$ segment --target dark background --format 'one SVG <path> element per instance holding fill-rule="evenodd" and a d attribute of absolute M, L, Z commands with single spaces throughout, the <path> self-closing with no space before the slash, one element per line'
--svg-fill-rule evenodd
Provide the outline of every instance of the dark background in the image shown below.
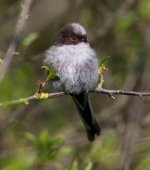
<path fill-rule="evenodd" d="M 46 100 L 32 101 L 28 105 L 20 104 L 7 107 L 0 107 L 0 169 L 5 170 L 28 170 L 32 169 L 47 170 L 118 170 L 150 170 L 150 110 L 149 97 L 116 96 L 115 100 L 103 94 L 90 94 L 91 100 L 96 116 L 102 127 L 102 135 L 96 138 L 96 142 L 90 143 L 88 142 L 85 131 L 73 102 L 69 96 L 58 97 Z M 78 22 L 86 27 L 91 46 L 96 50 L 99 59 L 105 56 L 111 56 L 107 61 L 108 70 L 104 74 L 104 88 L 140 91 L 150 91 L 150 0 L 91 0 L 34 0 L 31 6 L 29 17 L 16 50 L 18 54 L 14 56 L 8 70 L 0 84 L 0 102 L 4 102 L 33 95 L 38 90 L 37 81 L 42 79 L 44 73 L 41 68 L 45 50 L 51 45 L 51 38 L 61 27 L 70 22 Z M 20 1 L 14 0 L 1 0 L 0 5 L 0 58 L 3 59 L 8 48 L 11 39 L 15 31 L 17 21 L 20 15 L 21 6 Z M 48 88 L 45 92 L 52 92 L 53 88 Z"/>

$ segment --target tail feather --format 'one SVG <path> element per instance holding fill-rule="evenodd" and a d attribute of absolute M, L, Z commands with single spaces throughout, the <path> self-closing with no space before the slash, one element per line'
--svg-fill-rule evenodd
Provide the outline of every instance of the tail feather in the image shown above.
<path fill-rule="evenodd" d="M 94 141 L 95 139 L 95 135 L 100 135 L 100 127 L 97 121 L 96 120 L 96 119 L 93 112 L 89 101 L 88 96 L 86 93 L 82 93 L 78 95 L 72 95 L 74 101 L 77 107 L 80 114 L 81 118 L 83 122 L 87 132 L 87 136 L 89 140 L 90 141 Z"/>

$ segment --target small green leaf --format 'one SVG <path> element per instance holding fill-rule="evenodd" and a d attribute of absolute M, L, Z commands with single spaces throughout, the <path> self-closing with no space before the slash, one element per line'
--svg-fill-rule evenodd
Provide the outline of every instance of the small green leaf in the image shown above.
<path fill-rule="evenodd" d="M 36 136 L 31 133 L 27 132 L 25 133 L 25 137 L 31 141 L 32 142 L 36 142 L 37 138 L 36 140 Z"/>
<path fill-rule="evenodd" d="M 49 67 L 44 65 L 45 66 L 40 67 L 43 69 L 47 69 L 45 70 L 50 71 L 50 68 Z"/>
<path fill-rule="evenodd" d="M 104 58 L 100 61 L 99 68 L 99 72 L 100 80 L 98 84 L 97 88 L 102 88 L 102 87 L 104 83 L 104 79 L 103 72 L 107 70 L 107 66 L 106 68 L 105 63 L 108 59 L 109 58 L 111 57 L 109 56 L 105 56 L 107 57 L 102 57 Z"/>
<path fill-rule="evenodd" d="M 73 163 L 71 168 L 69 169 L 72 170 L 79 170 L 79 166 L 77 161 L 75 160 Z"/>
<path fill-rule="evenodd" d="M 105 64 L 106 62 L 110 57 L 111 56 L 107 56 L 103 57 L 104 58 L 100 61 L 99 68 L 102 73 L 103 72 L 107 70 L 107 68 Z"/>
<path fill-rule="evenodd" d="M 3 61 L 0 57 L 0 65 L 1 63 L 2 65 Z"/>
<path fill-rule="evenodd" d="M 91 161 L 89 162 L 88 163 L 85 168 L 84 170 L 92 170 L 93 165 Z"/>
<path fill-rule="evenodd" d="M 100 63 L 105 63 L 110 57 L 111 56 L 107 56 L 103 57 L 100 61 Z"/>
<path fill-rule="evenodd" d="M 48 75 L 46 79 L 46 81 L 48 81 L 52 79 L 58 79 L 59 77 L 58 73 L 57 75 L 55 69 L 53 67 L 43 66 L 40 68 L 45 69 L 48 71 Z"/>
<path fill-rule="evenodd" d="M 27 47 L 33 43 L 38 37 L 38 33 L 36 32 L 32 32 L 34 33 L 31 33 L 27 36 L 25 37 L 23 41 L 23 45 Z"/>

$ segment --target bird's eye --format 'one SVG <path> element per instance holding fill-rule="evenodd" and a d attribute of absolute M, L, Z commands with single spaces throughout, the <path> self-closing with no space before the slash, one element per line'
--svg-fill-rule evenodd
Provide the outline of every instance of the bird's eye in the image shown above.
<path fill-rule="evenodd" d="M 71 37 L 72 40 L 77 40 L 77 37 L 73 35 Z"/>

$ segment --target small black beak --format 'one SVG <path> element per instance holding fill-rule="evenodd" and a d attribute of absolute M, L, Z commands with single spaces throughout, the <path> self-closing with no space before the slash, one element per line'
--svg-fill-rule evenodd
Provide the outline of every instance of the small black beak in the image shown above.
<path fill-rule="evenodd" d="M 87 38 L 82 38 L 81 41 L 87 43 L 88 42 Z"/>

